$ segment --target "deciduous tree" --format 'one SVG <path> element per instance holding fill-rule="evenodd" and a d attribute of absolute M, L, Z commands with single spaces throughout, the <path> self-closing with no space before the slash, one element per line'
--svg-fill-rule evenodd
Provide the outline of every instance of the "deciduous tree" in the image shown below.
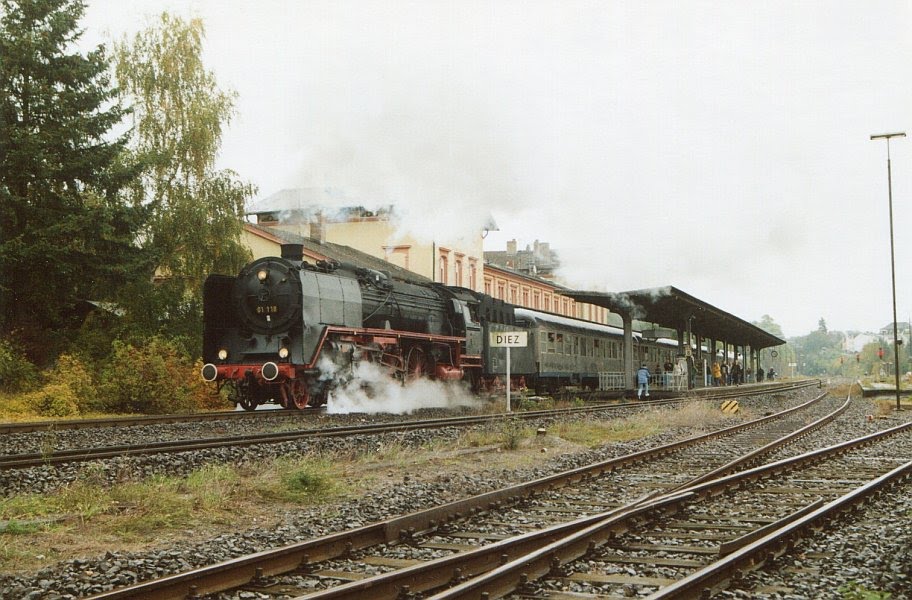
<path fill-rule="evenodd" d="M 254 194 L 253 186 L 240 180 L 237 174 L 229 170 L 216 170 L 215 165 L 221 144 L 223 129 L 234 115 L 235 94 L 220 89 L 212 72 L 205 67 L 202 59 L 204 28 L 200 19 L 186 20 L 163 13 L 156 25 L 117 45 L 117 80 L 131 99 L 135 125 L 130 146 L 148 167 L 131 191 L 134 203 L 150 208 L 151 216 L 143 243 L 154 252 L 162 282 L 150 293 L 159 306 L 152 311 L 164 318 L 165 332 L 179 330 L 190 336 L 198 335 L 202 282 L 210 272 L 233 273 L 248 259 L 248 251 L 240 242 L 245 201 Z"/>

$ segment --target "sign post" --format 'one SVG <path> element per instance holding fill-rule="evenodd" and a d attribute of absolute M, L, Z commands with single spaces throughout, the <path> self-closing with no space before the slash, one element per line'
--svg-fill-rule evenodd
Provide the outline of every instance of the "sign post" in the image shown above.
<path fill-rule="evenodd" d="M 506 411 L 511 413 L 511 378 L 510 349 L 513 347 L 526 347 L 528 344 L 528 333 L 523 331 L 517 332 L 491 332 L 489 342 L 491 347 L 501 347 L 506 348 Z"/>

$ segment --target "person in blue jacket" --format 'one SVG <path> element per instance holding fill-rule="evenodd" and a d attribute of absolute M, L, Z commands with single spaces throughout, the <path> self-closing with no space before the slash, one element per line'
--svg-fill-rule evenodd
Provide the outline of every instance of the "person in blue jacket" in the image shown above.
<path fill-rule="evenodd" d="M 637 394 L 637 398 L 640 399 L 645 391 L 645 397 L 649 397 L 649 384 L 650 372 L 644 363 L 637 371 L 636 374 L 638 386 Z"/>

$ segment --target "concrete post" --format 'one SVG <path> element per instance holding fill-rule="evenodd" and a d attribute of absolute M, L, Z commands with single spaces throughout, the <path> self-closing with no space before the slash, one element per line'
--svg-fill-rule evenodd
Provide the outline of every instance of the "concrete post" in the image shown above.
<path fill-rule="evenodd" d="M 624 347 L 623 352 L 625 371 L 625 391 L 631 392 L 635 390 L 635 383 L 634 378 L 638 365 L 634 364 L 633 348 L 632 325 L 633 320 L 631 315 L 627 313 L 620 313 L 623 321 L 623 327 Z"/>

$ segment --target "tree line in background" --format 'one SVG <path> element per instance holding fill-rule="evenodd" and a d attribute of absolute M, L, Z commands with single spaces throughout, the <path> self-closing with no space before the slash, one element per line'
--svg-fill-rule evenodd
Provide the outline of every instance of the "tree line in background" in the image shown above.
<path fill-rule="evenodd" d="M 0 0 L 0 329 L 0 389 L 31 392 L 30 403 L 52 414 L 83 412 L 92 408 L 130 410 L 153 403 L 159 384 L 182 395 L 174 402 L 186 404 L 199 390 L 179 389 L 191 372 L 175 374 L 201 354 L 201 286 L 207 272 L 235 272 L 250 258 L 241 241 L 244 204 L 256 191 L 232 171 L 215 169 L 223 129 L 234 115 L 235 94 L 221 90 L 202 61 L 203 23 L 162 14 L 156 24 L 127 39 L 83 53 L 77 48 L 86 4 L 81 0 Z"/>
<path fill-rule="evenodd" d="M 867 343 L 859 350 L 848 349 L 846 344 L 848 333 L 828 330 L 825 319 L 820 318 L 817 329 L 804 336 L 790 338 L 785 346 L 763 351 L 761 361 L 765 369 L 772 365 L 780 375 L 799 375 L 817 377 L 844 377 L 854 380 L 867 378 L 874 381 L 881 380 L 892 384 L 894 373 L 894 346 L 891 340 L 882 338 Z M 767 314 L 760 321 L 753 324 L 785 340 L 782 329 Z M 912 363 L 908 352 L 900 339 L 899 350 L 900 375 L 904 376 L 912 371 Z M 776 358 L 771 357 L 771 350 L 776 350 Z"/>

